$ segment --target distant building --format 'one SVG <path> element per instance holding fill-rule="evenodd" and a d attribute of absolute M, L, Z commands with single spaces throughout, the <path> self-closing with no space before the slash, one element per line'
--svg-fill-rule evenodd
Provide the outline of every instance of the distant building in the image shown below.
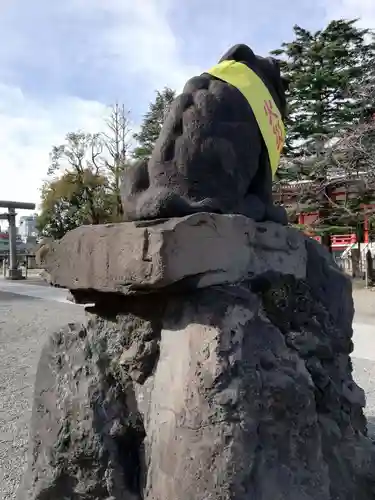
<path fill-rule="evenodd" d="M 317 198 L 317 206 L 313 208 L 306 205 L 300 204 L 302 186 L 305 187 L 311 185 L 311 192 L 315 193 L 313 182 L 308 180 L 287 183 L 280 185 L 279 189 L 273 193 L 274 200 L 291 211 L 289 219 L 292 223 L 310 227 L 306 234 L 321 242 L 322 238 L 316 234 L 322 224 L 321 219 L 321 215 L 322 211 L 319 207 L 319 199 Z M 371 189 L 368 193 L 368 203 L 362 204 L 359 208 L 363 213 L 362 217 L 358 216 L 358 220 L 353 220 L 352 225 L 352 230 L 347 234 L 348 227 L 343 228 L 342 234 L 330 235 L 331 248 L 334 255 L 339 256 L 349 248 L 358 248 L 358 243 L 363 243 L 365 248 L 374 243 L 375 237 L 374 230 L 372 229 L 370 220 L 375 212 L 375 192 Z M 351 179 L 349 180 L 341 177 L 331 178 L 329 200 L 337 205 L 344 203 L 351 198 L 357 199 L 364 190 L 360 183 L 365 182 L 360 178 Z M 362 233 L 358 242 L 356 233 Z"/>
<path fill-rule="evenodd" d="M 18 229 L 18 233 L 24 243 L 26 243 L 29 239 L 33 238 L 37 238 L 38 232 L 36 228 L 37 216 L 36 214 L 32 214 L 34 215 L 20 217 L 20 224 Z"/>
<path fill-rule="evenodd" d="M 0 259 L 3 257 L 8 255 L 9 251 L 9 233 L 7 232 L 0 232 Z M 20 235 L 17 235 L 16 241 L 16 245 L 17 251 L 22 253 L 26 252 L 27 248 L 25 243 L 22 240 Z"/>

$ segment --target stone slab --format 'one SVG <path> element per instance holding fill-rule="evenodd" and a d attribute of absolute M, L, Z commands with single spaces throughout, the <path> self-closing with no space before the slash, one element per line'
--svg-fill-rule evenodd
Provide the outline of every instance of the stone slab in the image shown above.
<path fill-rule="evenodd" d="M 297 278 L 304 278 L 306 273 L 306 237 L 296 230 L 273 223 L 259 223 L 240 215 L 224 215 L 200 213 L 181 218 L 139 223 L 123 223 L 80 227 L 68 233 L 58 242 L 50 244 L 48 250 L 44 252 L 43 267 L 49 275 L 51 284 L 73 290 L 83 290 L 129 294 L 154 291 L 172 285 L 185 289 L 200 288 L 218 284 L 233 283 L 270 270 L 293 275 Z"/>

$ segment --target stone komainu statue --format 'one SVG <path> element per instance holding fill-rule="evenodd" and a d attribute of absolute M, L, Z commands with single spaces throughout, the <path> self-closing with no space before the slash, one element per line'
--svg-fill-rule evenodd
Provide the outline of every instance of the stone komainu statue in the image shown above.
<path fill-rule="evenodd" d="M 285 99 L 282 79 L 276 61 L 256 57 L 247 46 L 235 46 L 215 68 L 188 82 L 182 95 L 173 103 L 149 163 L 142 163 L 125 175 L 123 198 L 126 219 L 168 218 L 164 220 L 81 226 L 40 251 L 51 284 L 69 289 L 76 303 L 88 304 L 86 322 L 70 325 L 52 334 L 42 351 L 36 376 L 27 467 L 17 500 L 301 500 L 375 500 L 375 445 L 367 434 L 364 393 L 353 380 L 351 359 L 354 312 L 350 279 L 343 274 L 325 248 L 296 229 L 262 221 L 286 222 L 285 212 L 272 204 L 271 185 L 284 138 Z"/>
<path fill-rule="evenodd" d="M 271 221 L 287 224 L 286 210 L 274 205 L 272 197 L 272 178 L 277 166 L 284 139 L 283 121 L 286 113 L 285 93 L 287 84 L 281 75 L 278 61 L 272 58 L 265 58 L 255 55 L 249 47 L 240 43 L 231 48 L 211 70 L 190 79 L 172 105 L 155 146 L 152 156 L 149 161 L 142 161 L 126 171 L 122 181 L 122 201 L 126 221 L 184 216 L 197 212 L 229 213 L 243 214 L 257 221 Z"/>

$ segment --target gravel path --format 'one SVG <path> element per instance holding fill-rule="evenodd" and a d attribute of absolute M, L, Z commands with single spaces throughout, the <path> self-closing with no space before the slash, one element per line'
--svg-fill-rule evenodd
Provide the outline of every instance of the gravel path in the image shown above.
<path fill-rule="evenodd" d="M 82 321 L 84 317 L 84 309 L 77 306 L 55 302 L 49 302 L 24 296 L 0 292 L 0 500 L 13 500 L 20 480 L 25 459 L 29 418 L 35 372 L 40 349 L 49 333 L 65 325 L 69 322 Z"/>
<path fill-rule="evenodd" d="M 71 322 L 83 321 L 85 314 L 82 307 L 55 301 L 49 301 L 0 291 L 0 500 L 14 500 L 22 472 L 26 455 L 28 427 L 35 372 L 40 350 L 49 333 Z M 353 358 L 354 376 L 367 395 L 367 407 L 366 411 L 370 424 L 375 434 L 375 361 Z M 375 347 L 375 292 L 355 291 L 356 313 L 358 320 L 374 326 L 374 351 Z"/>
<path fill-rule="evenodd" d="M 359 321 L 373 325 L 375 325 L 375 290 L 371 290 L 360 287 L 362 288 L 355 287 L 353 290 L 353 294 L 355 305 L 355 312 L 357 317 Z"/>

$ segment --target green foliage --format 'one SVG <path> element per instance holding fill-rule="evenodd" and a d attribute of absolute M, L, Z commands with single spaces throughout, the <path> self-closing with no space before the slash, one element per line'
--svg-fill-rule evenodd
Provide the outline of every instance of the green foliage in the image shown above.
<path fill-rule="evenodd" d="M 102 148 L 99 136 L 79 132 L 67 134 L 65 144 L 53 147 L 51 155 L 51 162 L 48 174 L 51 178 L 43 185 L 41 193 L 41 210 L 37 223 L 38 229 L 42 235 L 55 238 L 60 238 L 68 231 L 83 224 L 96 224 L 111 221 L 114 210 L 114 201 L 113 194 L 108 188 L 108 178 L 101 172 L 101 168 L 98 163 Z"/>
<path fill-rule="evenodd" d="M 315 225 L 334 233 L 338 227 L 345 233 L 345 227 L 356 227 L 363 222 L 364 212 L 360 205 L 369 200 L 374 189 L 369 179 L 375 179 L 374 123 L 367 120 L 375 108 L 375 47 L 373 35 L 369 30 L 359 29 L 356 25 L 356 20 L 337 20 L 329 23 L 326 28 L 313 33 L 298 26 L 294 26 L 295 40 L 282 44 L 282 48 L 272 53 L 283 58 L 283 72 L 289 77 L 290 85 L 288 98 L 289 114 L 287 122 L 287 140 L 284 157 L 278 172 L 275 189 L 293 181 L 298 182 L 298 210 L 306 211 L 319 209 L 320 219 Z M 333 193 L 338 183 L 346 182 L 349 190 L 356 183 L 363 182 L 355 198 L 349 198 L 336 202 Z"/>
<path fill-rule="evenodd" d="M 117 104 L 111 107 L 109 116 L 106 122 L 106 130 L 99 134 L 89 134 L 82 131 L 68 133 L 63 144 L 53 147 L 50 156 L 50 165 L 47 173 L 49 178 L 44 184 L 41 191 L 41 210 L 37 224 L 42 237 L 61 238 L 66 232 L 83 224 L 94 224 L 121 221 L 123 217 L 120 189 L 123 172 L 135 159 L 149 157 L 169 107 L 175 96 L 175 91 L 165 87 L 161 92 L 157 92 L 156 99 L 145 116 L 140 133 L 133 136 L 130 125 L 129 115 L 124 106 Z M 133 154 L 131 150 L 131 136 L 139 142 Z"/>
<path fill-rule="evenodd" d="M 304 232 L 311 232 L 319 237 L 326 234 L 333 235 L 352 234 L 356 230 L 355 226 L 330 226 L 332 225 L 326 226 L 322 225 L 316 228 L 311 229 L 311 226 L 304 224 L 292 224 L 293 227 L 300 230 Z"/>
<path fill-rule="evenodd" d="M 157 91 L 155 101 L 150 104 L 148 112 L 144 116 L 143 122 L 141 126 L 141 130 L 138 134 L 134 134 L 134 138 L 137 140 L 138 144 L 133 153 L 133 157 L 138 160 L 141 159 L 148 159 L 151 155 L 155 143 L 158 137 L 166 116 L 171 104 L 176 96 L 175 91 L 167 87 L 166 87 L 161 91 Z"/>
<path fill-rule="evenodd" d="M 54 238 L 61 238 L 66 232 L 83 224 L 90 224 L 110 221 L 112 208 L 111 198 L 106 191 L 106 178 L 87 170 L 85 170 L 82 176 L 74 172 L 65 172 L 63 176 L 46 182 L 42 189 L 42 196 L 41 211 L 37 223 L 37 227 L 42 236 L 46 236 Z"/>
<path fill-rule="evenodd" d="M 294 26 L 295 40 L 283 43 L 280 49 L 273 51 L 274 55 L 283 57 L 283 70 L 290 80 L 290 86 L 288 98 L 289 116 L 286 124 L 288 132 L 286 151 L 290 156 L 300 155 L 304 151 L 319 153 L 325 141 L 333 137 L 345 127 L 359 120 L 363 110 L 369 104 L 358 98 L 353 99 L 352 90 L 363 83 L 363 78 L 369 71 L 374 60 L 375 45 L 366 41 L 371 31 L 356 27 L 356 20 L 337 20 L 329 23 L 326 28 L 313 33 L 299 26 Z"/>

